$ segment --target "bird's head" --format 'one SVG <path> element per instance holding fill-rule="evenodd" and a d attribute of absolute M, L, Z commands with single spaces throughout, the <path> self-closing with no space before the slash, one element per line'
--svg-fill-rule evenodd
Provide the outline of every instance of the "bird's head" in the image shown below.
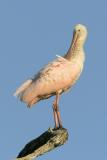
<path fill-rule="evenodd" d="M 81 24 L 77 24 L 74 28 L 73 36 L 72 47 L 75 47 L 75 45 L 81 43 L 79 44 L 83 45 L 87 36 L 87 30 L 85 26 Z"/>

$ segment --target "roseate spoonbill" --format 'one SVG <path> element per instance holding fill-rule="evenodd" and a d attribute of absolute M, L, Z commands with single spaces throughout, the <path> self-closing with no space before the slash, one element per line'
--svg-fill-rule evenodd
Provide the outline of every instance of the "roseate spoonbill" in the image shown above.
<path fill-rule="evenodd" d="M 73 86 L 76 81 L 79 77 L 83 69 L 84 59 L 85 59 L 84 52 L 84 45 L 87 35 L 87 30 L 85 26 L 80 24 L 79 24 L 74 27 L 74 29 L 73 36 L 71 44 L 69 49 L 67 53 L 63 56 L 56 56 L 58 57 L 43 68 L 31 79 L 29 79 L 22 84 L 16 91 L 14 94 L 14 95 L 19 97 L 21 101 L 25 102 L 29 107 L 30 107 L 38 102 L 38 101 L 49 98 L 50 97 L 55 95 L 55 99 L 53 103 L 53 111 L 55 124 L 55 128 L 62 127 L 62 123 L 61 121 L 60 114 L 59 110 L 58 105 L 60 94 L 61 94 L 66 91 Z"/>

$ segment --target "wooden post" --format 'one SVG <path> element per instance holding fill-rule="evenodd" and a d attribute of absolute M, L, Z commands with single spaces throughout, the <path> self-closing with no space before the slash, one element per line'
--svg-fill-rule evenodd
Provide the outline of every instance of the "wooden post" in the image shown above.
<path fill-rule="evenodd" d="M 17 157 L 16 160 L 32 160 L 32 159 L 44 154 L 45 153 L 50 151 L 62 145 L 67 141 L 68 137 L 68 133 L 66 129 L 65 128 L 55 129 L 50 128 L 41 135 L 37 138 L 31 141 L 27 144 L 25 146 L 23 150 L 22 148 L 22 150 Z"/>

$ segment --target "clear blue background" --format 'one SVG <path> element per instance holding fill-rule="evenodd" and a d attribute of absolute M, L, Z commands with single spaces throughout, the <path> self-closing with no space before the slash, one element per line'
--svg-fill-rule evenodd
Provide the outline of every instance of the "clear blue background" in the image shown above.
<path fill-rule="evenodd" d="M 31 109 L 28 109 L 24 103 L 22 103 L 17 99 L 13 97 L 13 93 L 18 86 L 28 78 L 34 75 L 39 69 L 50 61 L 54 59 L 56 54 L 63 55 L 69 47 L 71 40 L 74 25 L 78 23 L 86 24 L 89 33 L 85 47 L 86 57 L 85 67 L 81 77 L 78 82 L 73 88 L 72 91 L 63 95 L 60 101 L 60 109 L 64 127 L 68 129 L 69 135 L 69 140 L 65 145 L 53 151 L 38 158 L 41 160 L 57 160 L 61 159 L 84 160 L 107 160 L 107 2 L 103 0 L 89 0 L 91 1 L 81 0 L 79 1 L 73 0 L 2 0 L 0 2 L 0 160 L 13 160 L 28 141 L 38 136 L 50 127 L 54 126 L 52 111 L 52 107 L 51 107 L 54 97 L 48 100 L 39 103 Z"/>

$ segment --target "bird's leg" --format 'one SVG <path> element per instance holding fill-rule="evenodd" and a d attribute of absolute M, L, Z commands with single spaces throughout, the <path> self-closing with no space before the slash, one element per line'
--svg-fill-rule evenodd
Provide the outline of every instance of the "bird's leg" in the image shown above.
<path fill-rule="evenodd" d="M 57 111 L 56 109 L 58 122 L 59 124 L 59 128 L 62 128 L 62 123 L 60 113 L 58 104 L 59 102 L 60 94 L 58 92 L 56 95 L 56 103 Z"/>
<path fill-rule="evenodd" d="M 59 128 L 57 127 L 62 128 L 62 124 L 60 116 L 59 107 L 58 108 L 59 98 L 60 96 L 58 92 L 57 91 L 55 100 L 53 104 L 55 111 L 54 115 L 55 121 L 55 125 L 57 120 L 57 125 L 54 126 L 57 128 Z"/>
<path fill-rule="evenodd" d="M 58 127 L 58 121 L 57 117 L 56 108 L 55 104 L 53 102 L 53 112 L 55 125 L 56 130 Z"/>
<path fill-rule="evenodd" d="M 59 107 L 57 105 L 57 117 L 59 125 L 59 128 L 64 128 L 62 126 L 61 115 L 60 117 Z"/>

